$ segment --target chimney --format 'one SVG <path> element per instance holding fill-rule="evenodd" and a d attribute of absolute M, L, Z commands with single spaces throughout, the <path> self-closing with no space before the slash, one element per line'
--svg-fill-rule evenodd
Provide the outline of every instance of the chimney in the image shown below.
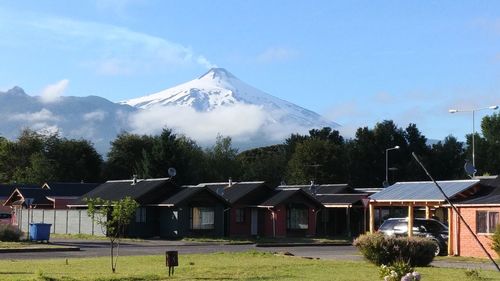
<path fill-rule="evenodd" d="M 136 185 L 137 183 L 137 175 L 134 174 L 133 177 L 131 186 L 132 185 Z"/>
<path fill-rule="evenodd" d="M 311 180 L 310 184 L 310 188 L 309 188 L 311 192 L 315 195 L 316 195 L 317 189 L 316 191 L 316 186 L 314 180 Z"/>
<path fill-rule="evenodd" d="M 228 182 L 228 186 L 231 187 L 233 185 L 232 178 L 230 177 Z"/>

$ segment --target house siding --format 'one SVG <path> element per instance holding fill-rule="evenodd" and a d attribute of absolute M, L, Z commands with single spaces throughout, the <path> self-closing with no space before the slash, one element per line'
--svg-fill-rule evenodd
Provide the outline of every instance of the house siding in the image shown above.
<path fill-rule="evenodd" d="M 473 235 L 471 234 L 463 223 L 455 219 L 455 213 L 452 217 L 452 229 L 458 233 L 456 233 L 458 240 L 454 243 L 453 254 L 461 256 L 476 257 L 486 257 L 486 255 L 478 244 Z M 488 234 L 476 234 L 476 228 L 477 224 L 476 219 L 476 211 L 491 211 L 500 212 L 500 207 L 459 207 L 458 210 L 464 219 L 475 233 L 490 255 L 494 258 L 499 258 L 496 252 L 491 248 L 491 239 L 492 235 Z"/>
<path fill-rule="evenodd" d="M 246 208 L 240 205 L 234 205 L 230 210 L 230 219 L 229 217 L 230 224 L 229 229 L 231 237 L 232 236 L 250 236 L 251 234 L 252 215 L 251 212 L 252 208 Z M 237 217 L 236 212 L 237 214 L 237 209 L 243 209 L 244 211 L 244 221 L 242 222 L 236 222 Z"/>

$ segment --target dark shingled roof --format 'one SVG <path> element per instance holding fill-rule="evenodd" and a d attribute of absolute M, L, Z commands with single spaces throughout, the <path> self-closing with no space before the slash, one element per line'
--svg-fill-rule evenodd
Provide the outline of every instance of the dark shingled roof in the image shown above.
<path fill-rule="evenodd" d="M 34 205 L 52 205 L 53 203 L 45 197 L 48 195 L 46 193 L 47 191 L 38 187 L 36 188 L 17 188 L 12 194 L 10 198 L 9 196 L 9 201 L 5 202 L 12 204 L 15 197 L 12 197 L 17 194 L 21 196 L 26 200 L 27 199 L 31 199 L 33 200 L 31 204 Z"/>
<path fill-rule="evenodd" d="M 206 186 L 214 192 L 219 193 L 221 188 L 223 188 L 223 192 L 222 197 L 232 204 L 236 202 L 252 192 L 262 186 L 265 185 L 265 181 L 256 181 L 254 182 L 233 182 L 231 186 L 227 183 L 202 183 L 198 186 Z"/>
<path fill-rule="evenodd" d="M 292 196 L 297 194 L 301 194 L 307 198 L 312 202 L 317 205 L 322 205 L 319 201 L 303 190 L 299 188 L 289 188 L 285 189 L 276 189 L 271 193 L 272 195 L 261 203 L 260 202 L 259 206 L 264 207 L 274 207 L 285 201 Z"/>
<path fill-rule="evenodd" d="M 316 199 L 322 203 L 325 207 L 332 207 L 336 205 L 352 205 L 358 203 L 364 198 L 368 198 L 368 194 L 318 194 L 320 195 L 316 195 Z"/>
<path fill-rule="evenodd" d="M 495 178 L 480 178 L 480 190 L 473 196 L 461 201 L 454 203 L 461 205 L 467 205 L 496 204 L 500 204 L 500 175 Z"/>
<path fill-rule="evenodd" d="M 47 183 L 41 187 L 48 190 L 46 191 L 50 191 L 47 196 L 52 197 L 59 197 L 57 196 L 66 197 L 79 197 L 91 191 L 102 183 L 83 183 L 61 182 Z"/>
<path fill-rule="evenodd" d="M 355 191 L 350 187 L 347 185 L 349 184 L 315 184 L 312 188 L 311 185 L 281 185 L 277 187 L 280 188 L 300 188 L 309 193 L 310 194 L 329 194 L 348 193 L 352 193 Z"/>
<path fill-rule="evenodd" d="M 10 197 L 10 196 L 16 188 L 41 188 L 38 186 L 32 185 L 14 184 L 0 184 L 0 197 L 4 197 L 6 198 Z"/>
<path fill-rule="evenodd" d="M 98 186 L 91 191 L 85 194 L 75 203 L 71 204 L 71 206 L 80 205 L 86 205 L 84 198 L 100 198 L 106 200 L 119 200 L 129 196 L 140 204 L 148 204 L 175 193 L 177 189 L 173 184 L 169 178 L 160 178 L 158 179 L 139 179 L 134 185 L 132 180 L 120 180 L 108 181 Z"/>
<path fill-rule="evenodd" d="M 218 200 L 225 204 L 229 204 L 228 203 L 225 199 L 218 195 L 213 191 L 209 188 L 204 186 L 185 186 L 181 188 L 180 187 L 178 192 L 164 200 L 159 203 L 160 204 L 170 205 L 175 206 L 181 204 L 192 197 L 201 192 L 205 191 L 212 195 L 213 196 Z"/>

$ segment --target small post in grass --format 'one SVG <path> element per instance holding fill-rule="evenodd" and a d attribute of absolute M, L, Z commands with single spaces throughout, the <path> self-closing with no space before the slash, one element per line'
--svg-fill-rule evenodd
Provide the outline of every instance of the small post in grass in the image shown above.
<path fill-rule="evenodd" d="M 174 273 L 174 269 L 177 265 L 178 267 L 178 251 L 166 251 L 166 266 L 167 266 L 169 271 L 168 272 L 169 276 L 173 275 Z"/>

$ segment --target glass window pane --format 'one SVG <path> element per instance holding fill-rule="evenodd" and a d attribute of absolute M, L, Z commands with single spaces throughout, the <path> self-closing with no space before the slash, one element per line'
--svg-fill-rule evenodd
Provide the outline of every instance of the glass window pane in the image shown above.
<path fill-rule="evenodd" d="M 494 233 L 497 225 L 499 221 L 499 213 L 497 212 L 489 212 L 489 218 L 488 225 L 489 227 L 488 232 L 490 233 Z"/>
<path fill-rule="evenodd" d="M 487 212 L 483 211 L 477 211 L 476 214 L 476 232 L 479 233 L 487 233 Z"/>

